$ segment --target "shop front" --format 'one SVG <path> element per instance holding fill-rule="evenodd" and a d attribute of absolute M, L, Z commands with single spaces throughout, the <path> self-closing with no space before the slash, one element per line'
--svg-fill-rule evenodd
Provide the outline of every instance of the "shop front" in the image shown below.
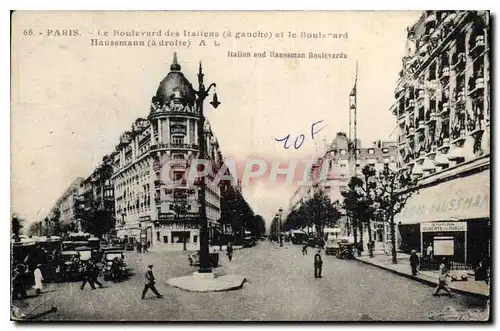
<path fill-rule="evenodd" d="M 159 220 L 154 222 L 154 233 L 155 231 L 154 240 L 155 244 L 165 244 L 183 247 L 184 242 L 188 245 L 199 245 L 199 229 L 198 222 L 199 218 L 197 213 L 189 213 L 181 217 L 177 217 L 173 214 L 161 213 L 159 215 Z"/>
<path fill-rule="evenodd" d="M 445 256 L 457 268 L 469 268 L 477 265 L 479 261 L 490 257 L 490 242 L 491 238 L 490 215 L 490 171 L 487 169 L 482 171 L 441 182 L 422 188 L 410 198 L 401 212 L 395 217 L 400 239 L 398 250 L 409 253 L 412 249 L 420 252 L 423 258 L 423 268 L 427 263 L 429 268 L 435 269 L 437 260 Z"/>

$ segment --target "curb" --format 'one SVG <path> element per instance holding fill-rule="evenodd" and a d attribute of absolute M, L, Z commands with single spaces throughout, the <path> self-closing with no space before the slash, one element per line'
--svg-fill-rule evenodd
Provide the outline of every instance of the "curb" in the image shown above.
<path fill-rule="evenodd" d="M 388 271 L 394 274 L 408 278 L 430 286 L 437 286 L 437 282 L 418 277 L 410 275 L 406 273 L 402 272 L 380 265 L 376 264 L 357 258 L 355 258 L 356 261 L 384 270 Z M 471 292 L 451 287 L 451 291 L 464 295 L 476 297 L 485 299 L 489 299 L 491 295 L 486 295 L 474 292 Z"/>

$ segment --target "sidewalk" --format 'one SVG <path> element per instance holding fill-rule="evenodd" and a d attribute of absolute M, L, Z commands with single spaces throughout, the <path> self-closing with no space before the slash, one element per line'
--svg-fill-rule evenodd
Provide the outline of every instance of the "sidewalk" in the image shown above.
<path fill-rule="evenodd" d="M 437 286 L 438 282 L 438 275 L 437 271 L 420 271 L 416 277 L 411 274 L 411 268 L 409 264 L 409 254 L 398 253 L 398 264 L 392 264 L 392 256 L 386 254 L 382 251 L 376 251 L 373 258 L 370 258 L 367 252 L 363 252 L 361 257 L 356 256 L 357 260 L 363 263 L 369 264 L 388 271 L 432 286 Z M 490 286 L 483 281 L 475 281 L 474 276 L 469 274 L 468 281 L 450 281 L 449 286 L 454 292 L 463 294 L 488 298 L 490 297 Z"/>

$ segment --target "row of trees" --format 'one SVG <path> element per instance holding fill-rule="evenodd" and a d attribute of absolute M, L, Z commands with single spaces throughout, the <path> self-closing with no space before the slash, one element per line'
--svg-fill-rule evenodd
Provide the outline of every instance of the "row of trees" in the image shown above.
<path fill-rule="evenodd" d="M 396 226 L 394 218 L 402 210 L 410 196 L 416 193 L 417 180 L 411 176 L 410 172 L 405 170 L 393 171 L 386 165 L 383 170 L 377 172 L 372 165 L 367 165 L 362 170 L 362 177 L 355 176 L 350 179 L 347 189 L 341 193 L 344 198 L 343 205 L 346 214 L 349 218 L 352 229 L 355 242 L 357 243 L 357 233 L 359 229 L 360 238 L 363 233 L 363 227 L 367 228 L 370 243 L 372 240 L 371 221 L 386 222 L 390 224 L 392 259 L 393 263 L 397 263 L 396 239 Z"/>
<path fill-rule="evenodd" d="M 307 233 L 314 224 L 316 231 L 316 235 L 322 237 L 324 228 L 335 226 L 342 215 L 337 205 L 332 203 L 329 196 L 327 196 L 323 190 L 319 190 L 310 198 L 303 203 L 297 208 L 292 210 L 287 216 L 283 223 L 283 231 L 287 231 L 307 228 Z"/>
<path fill-rule="evenodd" d="M 228 186 L 223 189 L 221 200 L 221 217 L 220 222 L 223 224 L 230 224 L 233 232 L 236 236 L 243 239 L 245 230 L 251 231 L 253 236 L 259 236 L 265 233 L 266 230 L 265 221 L 262 216 L 254 214 L 252 209 L 240 192 L 234 187 Z"/>

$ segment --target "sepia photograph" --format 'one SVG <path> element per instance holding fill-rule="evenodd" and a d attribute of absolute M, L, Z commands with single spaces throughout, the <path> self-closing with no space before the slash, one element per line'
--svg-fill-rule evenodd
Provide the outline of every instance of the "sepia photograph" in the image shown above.
<path fill-rule="evenodd" d="M 488 10 L 348 11 L 27 11 L 11 11 L 11 106 L 10 319 L 17 322 L 358 322 L 490 322 L 492 231 L 490 205 L 491 18 Z"/>

